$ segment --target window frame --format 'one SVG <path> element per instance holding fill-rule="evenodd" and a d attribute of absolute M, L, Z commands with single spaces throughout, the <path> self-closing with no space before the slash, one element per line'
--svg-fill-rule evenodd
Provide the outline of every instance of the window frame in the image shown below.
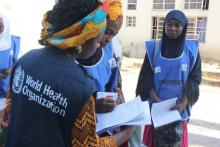
<path fill-rule="evenodd" d="M 188 39 L 198 39 L 201 43 L 205 43 L 206 42 L 207 30 L 207 23 L 208 18 L 204 16 L 198 16 L 194 17 L 189 17 L 188 20 L 187 34 L 186 37 Z M 152 25 L 151 32 L 152 30 L 151 39 L 160 39 L 162 37 L 163 29 L 164 17 L 157 16 L 153 16 L 152 19 Z"/>
<path fill-rule="evenodd" d="M 136 16 L 126 16 L 126 27 L 136 27 Z"/>
<path fill-rule="evenodd" d="M 168 0 L 160 0 L 160 2 L 154 2 L 158 0 L 153 0 L 152 4 L 153 4 L 152 8 L 154 9 L 152 10 L 168 10 L 175 9 L 176 0 L 173 0 L 173 2 L 165 2 Z M 173 7 L 167 8 L 165 7 L 168 5 L 173 5 Z M 160 8 L 156 7 L 159 5 L 160 5 Z"/>
<path fill-rule="evenodd" d="M 193 2 L 193 0 L 185 0 L 184 3 L 184 9 L 191 10 L 208 10 L 209 8 L 209 0 L 201 0 L 198 2 Z"/>
<path fill-rule="evenodd" d="M 127 3 L 127 9 L 130 10 L 137 10 L 137 0 L 128 0 Z"/>

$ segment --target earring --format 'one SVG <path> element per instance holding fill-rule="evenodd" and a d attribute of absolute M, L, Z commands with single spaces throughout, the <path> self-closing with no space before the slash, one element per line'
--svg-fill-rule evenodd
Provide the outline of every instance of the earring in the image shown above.
<path fill-rule="evenodd" d="M 102 4 L 107 0 L 98 0 L 99 3 Z"/>
<path fill-rule="evenodd" d="M 80 46 L 78 47 L 77 47 L 74 49 L 78 52 L 76 53 L 81 53 L 82 51 L 82 47 Z"/>

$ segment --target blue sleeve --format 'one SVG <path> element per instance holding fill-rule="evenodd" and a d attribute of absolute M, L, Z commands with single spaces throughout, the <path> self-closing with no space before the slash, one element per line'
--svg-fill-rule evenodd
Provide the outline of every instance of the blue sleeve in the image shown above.
<path fill-rule="evenodd" d="M 136 96 L 140 95 L 142 99 L 142 100 L 146 100 L 149 96 L 150 91 L 153 87 L 154 89 L 154 74 L 150 64 L 149 58 L 146 56 L 148 56 L 146 53 L 144 61 L 141 68 L 138 79 L 138 81 L 136 89 Z"/>
<path fill-rule="evenodd" d="M 199 86 L 201 82 L 202 78 L 201 61 L 201 59 L 199 53 L 198 54 L 196 57 L 195 64 L 194 64 L 192 69 L 190 73 L 186 84 L 186 88 L 185 92 L 189 99 L 191 105 L 194 105 L 197 101 L 199 98 Z"/>
<path fill-rule="evenodd" d="M 11 66 L 17 61 L 19 52 L 20 50 L 20 37 L 16 36 L 13 36 L 12 34 L 12 47 L 11 48 L 13 53 L 11 63 L 10 64 Z"/>
<path fill-rule="evenodd" d="M 106 85 L 105 88 L 107 89 L 104 91 L 110 92 L 114 92 L 115 88 L 118 86 L 119 80 L 119 76 L 118 78 L 119 74 L 119 68 L 117 67 L 113 68 L 111 70 L 111 75 L 109 81 Z"/>

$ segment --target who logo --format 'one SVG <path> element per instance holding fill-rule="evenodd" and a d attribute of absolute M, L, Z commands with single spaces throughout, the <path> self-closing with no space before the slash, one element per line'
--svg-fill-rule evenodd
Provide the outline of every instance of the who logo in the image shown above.
<path fill-rule="evenodd" d="M 24 74 L 25 76 L 24 71 L 25 70 L 22 70 L 21 66 L 18 66 L 15 70 L 13 80 L 12 86 L 12 90 L 17 94 L 19 94 L 22 90 L 24 79 Z"/>

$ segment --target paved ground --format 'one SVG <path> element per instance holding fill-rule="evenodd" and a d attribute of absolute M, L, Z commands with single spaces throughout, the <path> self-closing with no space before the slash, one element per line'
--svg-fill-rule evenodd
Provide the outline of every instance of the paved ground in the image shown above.
<path fill-rule="evenodd" d="M 200 88 L 200 98 L 199 100 L 192 109 L 192 116 L 189 125 L 189 145 L 192 147 L 220 147 L 220 97 L 219 99 L 220 93 L 220 87 L 214 87 L 205 85 L 201 85 Z M 123 88 L 124 94 L 127 102 L 128 101 L 132 99 L 133 99 L 135 95 L 135 91 L 137 80 L 139 73 L 140 67 L 143 61 L 139 59 L 123 58 L 122 70 Z"/>
<path fill-rule="evenodd" d="M 220 88 L 218 87 L 214 87 L 202 85 L 200 87 L 201 91 L 199 100 L 195 105 L 192 110 L 192 116 L 190 121 L 189 130 L 189 140 L 190 146 L 201 147 L 199 146 L 210 147 L 219 147 L 220 145 L 220 116 L 219 118 L 220 109 L 219 107 L 220 101 L 219 97 L 220 93 Z"/>

